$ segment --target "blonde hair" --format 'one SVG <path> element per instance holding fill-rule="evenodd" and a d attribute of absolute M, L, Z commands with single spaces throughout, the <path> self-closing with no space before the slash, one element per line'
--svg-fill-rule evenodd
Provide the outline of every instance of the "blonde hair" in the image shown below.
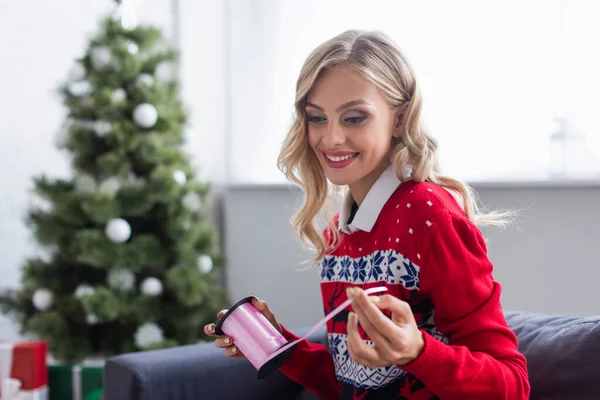
<path fill-rule="evenodd" d="M 471 189 L 460 181 L 440 174 L 436 154 L 438 142 L 423 129 L 421 121 L 422 98 L 413 70 L 400 48 L 381 32 L 368 32 L 349 30 L 325 42 L 316 48 L 305 61 L 297 81 L 296 89 L 294 121 L 284 141 L 278 160 L 278 166 L 288 179 L 299 186 L 305 195 L 301 208 L 291 219 L 293 229 L 303 243 L 312 246 L 317 252 L 312 262 L 318 261 L 328 252 L 336 248 L 339 242 L 339 233 L 331 217 L 329 196 L 330 188 L 323 169 L 308 142 L 308 128 L 305 107 L 306 96 L 322 73 L 337 67 L 343 67 L 356 72 L 379 88 L 392 109 L 409 102 L 403 118 L 402 131 L 398 140 L 393 140 L 390 155 L 398 177 L 402 181 L 407 180 L 402 172 L 406 166 L 411 165 L 413 175 L 408 178 L 418 182 L 430 182 L 440 185 L 457 194 L 460 199 L 466 216 L 479 225 L 505 226 L 509 221 L 510 212 L 482 213 Z M 315 218 L 325 205 L 329 237 L 325 238 L 317 226 Z"/>

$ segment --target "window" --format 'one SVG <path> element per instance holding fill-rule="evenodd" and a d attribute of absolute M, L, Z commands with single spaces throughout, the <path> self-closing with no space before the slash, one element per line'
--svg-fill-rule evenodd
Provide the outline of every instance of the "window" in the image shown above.
<path fill-rule="evenodd" d="M 545 180 L 552 168 L 550 137 L 557 132 L 566 132 L 567 137 L 580 135 L 581 146 L 569 153 L 569 166 L 573 158 L 580 163 L 569 177 L 585 178 L 594 174 L 600 177 L 600 121 L 597 117 L 600 88 L 600 58 L 594 49 L 600 36 L 600 25 L 593 19 L 600 13 L 600 3 L 592 1 L 543 0 L 482 2 L 478 1 L 447 1 L 317 0 L 264 0 L 255 2 L 231 2 L 229 7 L 230 148 L 228 154 L 229 180 L 233 182 L 256 183 L 281 183 L 285 179 L 276 167 L 276 157 L 291 120 L 296 79 L 305 58 L 317 44 L 345 30 L 353 28 L 384 31 L 397 42 L 411 61 L 423 90 L 425 124 L 441 145 L 440 157 L 444 171 L 461 179 L 474 180 Z"/>

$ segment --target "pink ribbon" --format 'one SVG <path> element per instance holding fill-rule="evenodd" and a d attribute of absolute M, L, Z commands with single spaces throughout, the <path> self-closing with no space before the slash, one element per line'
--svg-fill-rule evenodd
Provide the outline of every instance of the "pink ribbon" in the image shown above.
<path fill-rule="evenodd" d="M 325 317 L 318 322 L 307 334 L 300 338 L 296 340 L 285 345 L 270 355 L 269 359 L 273 358 L 284 352 L 291 347 L 292 347 L 304 340 L 305 340 L 317 331 L 320 327 L 338 314 L 346 308 L 352 303 L 353 299 L 348 299 L 340 305 L 331 312 Z M 367 295 L 387 291 L 387 287 L 378 287 L 374 288 L 371 288 L 364 291 Z"/>

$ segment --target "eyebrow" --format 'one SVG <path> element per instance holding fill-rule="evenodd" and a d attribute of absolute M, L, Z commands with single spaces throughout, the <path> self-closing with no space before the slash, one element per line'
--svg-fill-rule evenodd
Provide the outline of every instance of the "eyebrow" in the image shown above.
<path fill-rule="evenodd" d="M 354 106 L 357 105 L 365 104 L 369 105 L 372 104 L 364 100 L 353 100 L 348 102 L 347 102 L 336 108 L 336 111 L 339 112 L 343 110 Z M 320 111 L 324 111 L 324 108 L 315 104 L 310 102 L 306 102 L 306 106 L 314 108 Z"/>

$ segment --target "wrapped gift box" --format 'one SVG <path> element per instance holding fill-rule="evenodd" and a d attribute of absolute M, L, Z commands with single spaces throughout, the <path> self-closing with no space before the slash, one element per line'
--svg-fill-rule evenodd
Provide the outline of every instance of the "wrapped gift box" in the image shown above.
<path fill-rule="evenodd" d="M 14 397 L 20 400 L 48 400 L 48 380 L 47 357 L 47 343 L 39 341 L 15 343 L 0 342 L 0 383 L 10 378 L 17 380 L 20 384 L 20 395 Z M 4 396 L 0 392 L 0 398 Z"/>
<path fill-rule="evenodd" d="M 61 365 L 51 365 L 49 368 L 49 382 L 50 400 L 102 400 L 103 366 Z"/>

